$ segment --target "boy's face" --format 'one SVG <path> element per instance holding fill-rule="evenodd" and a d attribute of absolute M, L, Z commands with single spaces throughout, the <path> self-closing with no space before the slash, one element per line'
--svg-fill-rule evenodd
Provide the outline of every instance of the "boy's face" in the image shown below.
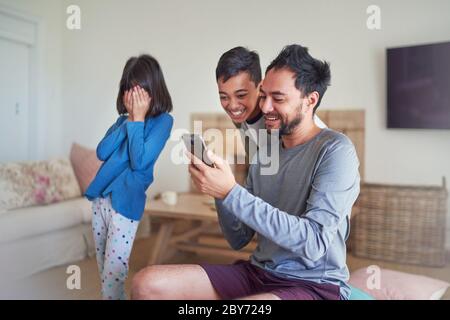
<path fill-rule="evenodd" d="M 259 93 L 259 89 L 258 84 L 256 84 L 251 80 L 250 75 L 246 72 L 241 72 L 224 82 L 222 77 L 217 81 L 221 105 L 228 114 L 233 122 L 237 123 L 241 123 L 256 116 L 260 112 L 257 104 Z"/>

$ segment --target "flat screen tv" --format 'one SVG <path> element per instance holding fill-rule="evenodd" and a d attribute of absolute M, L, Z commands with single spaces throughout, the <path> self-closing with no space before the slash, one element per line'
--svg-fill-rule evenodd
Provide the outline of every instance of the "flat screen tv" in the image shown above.
<path fill-rule="evenodd" d="M 387 49 L 387 128 L 450 129 L 450 42 Z"/>

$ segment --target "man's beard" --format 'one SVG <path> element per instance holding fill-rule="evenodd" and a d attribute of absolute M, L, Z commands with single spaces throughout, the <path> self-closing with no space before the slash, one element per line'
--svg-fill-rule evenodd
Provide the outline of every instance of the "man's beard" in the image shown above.
<path fill-rule="evenodd" d="M 284 119 L 281 119 L 282 124 L 279 130 L 279 134 L 280 136 L 287 135 L 291 134 L 296 127 L 302 122 L 303 116 L 301 113 L 301 106 L 297 109 L 297 113 L 294 118 L 289 122 L 285 122 Z"/>

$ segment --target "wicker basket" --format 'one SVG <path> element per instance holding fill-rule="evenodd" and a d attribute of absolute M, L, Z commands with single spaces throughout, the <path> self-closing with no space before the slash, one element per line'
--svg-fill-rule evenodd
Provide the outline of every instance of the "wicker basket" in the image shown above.
<path fill-rule="evenodd" d="M 427 266 L 444 266 L 446 262 L 445 247 L 445 241 L 447 206 L 447 192 L 444 178 L 442 187 L 399 186 L 393 185 L 369 184 L 362 184 L 360 195 L 355 205 L 355 215 L 352 221 L 351 242 L 352 253 L 356 256 L 402 263 L 415 264 Z"/>

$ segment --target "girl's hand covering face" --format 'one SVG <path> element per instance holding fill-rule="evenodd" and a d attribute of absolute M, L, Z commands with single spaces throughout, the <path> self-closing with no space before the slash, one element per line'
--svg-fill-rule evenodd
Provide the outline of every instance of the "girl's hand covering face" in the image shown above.
<path fill-rule="evenodd" d="M 151 98 L 147 92 L 142 88 L 139 86 L 137 86 L 133 88 L 132 97 L 132 107 L 133 121 L 144 121 L 147 113 L 150 107 Z"/>
<path fill-rule="evenodd" d="M 125 91 L 123 97 L 123 103 L 127 111 L 130 116 L 132 115 L 132 106 L 131 93 L 132 89 Z"/>
<path fill-rule="evenodd" d="M 125 91 L 123 99 L 125 107 L 129 115 L 129 119 L 132 121 L 144 121 L 147 113 L 150 107 L 151 98 L 147 91 L 139 86 L 136 86 L 128 90 Z"/>

